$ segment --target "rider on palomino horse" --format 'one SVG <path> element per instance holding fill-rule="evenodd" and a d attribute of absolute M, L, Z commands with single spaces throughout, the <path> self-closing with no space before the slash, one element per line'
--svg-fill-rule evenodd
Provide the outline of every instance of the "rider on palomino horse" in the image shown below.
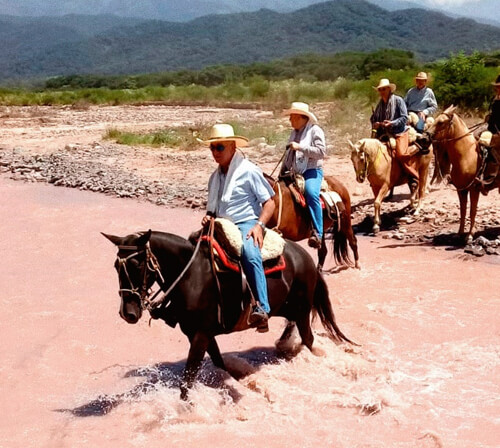
<path fill-rule="evenodd" d="M 411 179 L 410 183 L 413 192 L 419 182 L 419 174 L 417 170 L 411 163 L 411 156 L 408 152 L 409 139 L 408 130 L 408 112 L 403 98 L 395 94 L 396 86 L 394 83 L 390 83 L 388 79 L 381 79 L 378 86 L 374 88 L 378 91 L 381 98 L 370 118 L 374 136 L 381 140 L 393 137 L 396 142 L 395 155 L 398 160 Z"/>
<path fill-rule="evenodd" d="M 484 185 L 489 185 L 495 180 L 498 174 L 500 163 L 500 76 L 499 74 L 494 83 L 492 82 L 496 94 L 491 103 L 489 115 L 487 119 L 488 126 L 488 130 L 482 134 L 479 142 L 486 150 L 484 155 L 487 161 L 487 164 L 483 173 L 479 177 L 480 182 Z"/>
<path fill-rule="evenodd" d="M 212 127 L 209 139 L 203 143 L 209 145 L 214 159 L 219 165 L 209 179 L 208 192 L 207 214 L 202 220 L 202 225 L 206 226 L 209 222 L 211 217 L 219 217 L 228 219 L 237 225 L 242 235 L 243 243 L 241 257 L 243 270 L 248 280 L 249 286 L 257 302 L 252 311 L 249 318 L 249 323 L 257 327 L 259 332 L 268 331 L 268 315 L 270 311 L 267 288 L 261 253 L 263 242 L 265 226 L 274 211 L 275 206 L 272 198 L 274 191 L 264 177 L 260 168 L 247 160 L 237 148 L 248 145 L 248 141 L 245 137 L 235 136 L 232 126 L 225 124 L 217 124 Z"/>
<path fill-rule="evenodd" d="M 416 132 L 423 133 L 426 119 L 434 114 L 437 109 L 437 102 L 434 93 L 431 88 L 427 87 L 428 75 L 424 72 L 419 72 L 415 78 L 415 82 L 416 86 L 409 89 L 404 99 L 408 112 L 414 112 L 418 117 L 418 121 L 415 126 Z"/>
<path fill-rule="evenodd" d="M 284 115 L 288 115 L 293 129 L 290 136 L 280 174 L 281 177 L 289 173 L 300 174 L 304 177 L 305 183 L 304 196 L 311 216 L 312 226 L 312 234 L 308 241 L 309 246 L 318 249 L 321 245 L 323 230 L 323 218 L 320 197 L 320 191 L 323 178 L 323 162 L 326 152 L 326 146 L 324 132 L 318 125 L 316 116 L 309 109 L 309 105 L 301 102 L 294 102 L 288 110 L 284 111 Z"/>

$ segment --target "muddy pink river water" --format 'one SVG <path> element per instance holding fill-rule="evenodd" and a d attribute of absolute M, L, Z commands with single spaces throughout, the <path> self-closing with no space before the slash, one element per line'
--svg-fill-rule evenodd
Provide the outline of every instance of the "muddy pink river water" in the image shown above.
<path fill-rule="evenodd" d="M 99 232 L 125 234 L 150 228 L 186 236 L 200 225 L 201 213 L 183 209 L 169 209 L 74 190 L 15 182 L 0 177 L 0 285 L 2 309 L 0 383 L 1 392 L 0 447 L 285 447 L 477 447 L 500 447 L 499 257 L 464 261 L 462 252 L 429 247 L 405 246 L 377 238 L 360 237 L 361 270 L 345 270 L 327 277 L 330 294 L 340 328 L 361 347 L 334 345 L 315 325 L 315 343 L 326 355 L 318 358 L 305 349 L 289 361 L 277 357 L 274 344 L 285 324 L 281 319 L 270 320 L 270 332 L 264 335 L 249 331 L 217 338 L 230 368 L 247 374 L 238 382 L 206 360 L 189 406 L 179 400 L 178 382 L 189 344 L 179 330 L 145 318 L 136 325 L 129 325 L 119 317 L 118 279 L 114 270 L 115 249 Z"/>

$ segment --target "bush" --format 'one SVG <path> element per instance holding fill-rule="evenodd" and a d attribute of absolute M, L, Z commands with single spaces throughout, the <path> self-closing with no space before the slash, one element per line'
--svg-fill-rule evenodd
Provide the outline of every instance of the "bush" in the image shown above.
<path fill-rule="evenodd" d="M 435 87 L 435 92 L 439 102 L 445 107 L 453 104 L 463 109 L 476 109 L 482 111 L 486 110 L 493 93 L 490 84 L 496 75 L 496 69 L 485 67 L 484 58 L 478 53 L 467 56 L 462 52 L 453 55 L 437 67 Z"/>

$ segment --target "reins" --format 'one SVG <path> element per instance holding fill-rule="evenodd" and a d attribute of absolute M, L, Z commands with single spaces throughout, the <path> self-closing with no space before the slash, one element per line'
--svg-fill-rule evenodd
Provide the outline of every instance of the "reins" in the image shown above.
<path fill-rule="evenodd" d="M 131 246 L 121 245 L 117 247 L 121 250 L 134 250 L 134 252 L 123 258 L 117 256 L 119 270 L 124 272 L 127 278 L 130 288 L 119 288 L 120 297 L 125 292 L 138 296 L 143 310 L 151 310 L 163 304 L 169 295 L 185 274 L 193 262 L 199 250 L 201 242 L 201 236 L 197 243 L 190 259 L 179 275 L 168 288 L 163 295 L 157 297 L 165 289 L 165 281 L 163 276 L 157 259 L 151 249 L 149 240 L 143 248 L 138 246 Z M 139 287 L 135 287 L 133 283 L 127 268 L 127 262 L 144 252 L 147 253 L 142 275 L 142 283 Z M 148 270 L 155 273 L 155 281 L 159 284 L 160 288 L 150 297 L 149 289 L 147 286 L 147 276 Z"/>
<path fill-rule="evenodd" d="M 434 138 L 431 134 L 427 133 L 432 140 L 438 143 L 447 143 L 457 141 L 463 139 L 469 135 L 473 135 L 473 131 L 480 127 L 485 122 L 477 123 L 470 128 L 469 127 L 467 132 L 457 137 L 442 139 Z M 469 190 L 472 185 L 476 182 L 477 176 L 480 169 L 479 162 L 475 173 L 471 181 L 468 185 L 462 188 L 458 188 L 455 184 L 455 188 L 459 191 Z M 455 118 L 455 114 L 451 115 L 445 114 L 450 119 L 447 128 L 444 132 L 448 133 L 453 125 L 453 119 Z M 442 178 L 441 168 L 438 162 L 438 166 L 440 177 Z M 476 144 L 476 151 L 477 149 L 477 142 Z M 467 125 L 464 123 L 465 127 Z"/>
<path fill-rule="evenodd" d="M 146 309 L 151 303 L 148 296 L 147 279 L 147 274 L 148 270 L 156 274 L 156 281 L 160 284 L 160 289 L 153 295 L 153 299 L 161 292 L 165 282 L 158 263 L 157 259 L 151 250 L 149 240 L 143 248 L 136 246 L 129 246 L 121 245 L 117 247 L 121 250 L 134 250 L 136 251 L 124 258 L 117 257 L 119 269 L 124 271 L 130 286 L 130 288 L 120 288 L 119 291 L 120 297 L 124 291 L 138 296 L 143 309 Z M 140 287 L 135 287 L 133 283 L 127 268 L 127 261 L 144 252 L 146 253 L 146 258 L 143 270 L 143 281 Z"/>
<path fill-rule="evenodd" d="M 162 296 L 155 298 L 159 291 L 155 295 L 153 300 L 149 301 L 147 310 L 151 310 L 161 305 L 179 282 L 183 277 L 189 268 L 192 264 L 199 250 L 202 239 L 200 235 L 192 255 L 190 259 L 184 268 L 176 279 Z"/>

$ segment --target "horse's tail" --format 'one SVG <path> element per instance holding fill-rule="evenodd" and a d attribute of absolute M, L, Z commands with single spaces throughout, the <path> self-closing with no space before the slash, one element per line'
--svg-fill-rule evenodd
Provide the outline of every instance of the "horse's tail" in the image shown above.
<path fill-rule="evenodd" d="M 333 245 L 333 254 L 336 262 L 340 265 L 352 266 L 353 263 L 349 253 L 348 244 L 348 234 L 347 236 L 348 229 L 351 225 L 350 218 L 347 214 L 345 208 L 339 211 L 338 223 L 335 223 L 331 229 L 331 237 Z"/>
<path fill-rule="evenodd" d="M 355 345 L 357 345 L 347 338 L 339 328 L 336 322 L 333 310 L 330 302 L 328 290 L 326 283 L 321 274 L 318 273 L 318 277 L 314 295 L 313 307 L 320 319 L 323 326 L 332 340 L 340 342 L 348 342 Z"/>

